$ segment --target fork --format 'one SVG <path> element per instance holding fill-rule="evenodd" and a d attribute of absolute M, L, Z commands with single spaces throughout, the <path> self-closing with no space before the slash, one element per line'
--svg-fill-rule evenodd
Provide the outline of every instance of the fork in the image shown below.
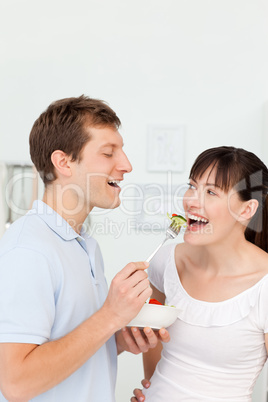
<path fill-rule="evenodd" d="M 146 260 L 146 262 L 150 262 L 154 256 L 167 240 L 171 239 L 175 239 L 179 233 L 181 228 L 181 225 L 178 225 L 174 222 L 172 222 L 170 226 L 167 228 L 166 232 L 166 236 L 164 240 L 162 242 L 154 251 Z"/>

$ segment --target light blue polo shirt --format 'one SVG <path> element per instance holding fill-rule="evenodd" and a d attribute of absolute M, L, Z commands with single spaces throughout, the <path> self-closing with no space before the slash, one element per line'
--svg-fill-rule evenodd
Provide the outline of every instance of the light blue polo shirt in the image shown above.
<path fill-rule="evenodd" d="M 42 201 L 35 201 L 32 209 L 23 217 L 14 222 L 0 241 L 0 342 L 7 342 L 41 344 L 52 340 L 59 339 L 71 331 L 93 314 L 102 306 L 107 295 L 107 285 L 104 273 L 102 256 L 97 242 L 84 232 L 78 235 L 64 219 Z M 117 361 L 115 338 L 114 336 L 101 348 L 79 369 L 60 384 L 32 400 L 36 402 L 114 402 Z M 0 401 L 6 401 L 0 391 Z"/>

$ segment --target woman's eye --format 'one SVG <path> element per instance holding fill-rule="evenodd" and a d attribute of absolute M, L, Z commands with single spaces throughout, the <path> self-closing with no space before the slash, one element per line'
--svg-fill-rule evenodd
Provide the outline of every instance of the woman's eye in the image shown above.
<path fill-rule="evenodd" d="M 215 196 L 217 194 L 213 192 L 214 191 L 208 190 L 207 189 L 208 194 Z"/>
<path fill-rule="evenodd" d="M 104 156 L 108 157 L 112 157 L 112 154 L 106 154 L 105 152 Z"/>
<path fill-rule="evenodd" d="M 188 183 L 189 189 L 193 189 L 192 190 L 196 189 L 196 188 L 192 183 Z"/>

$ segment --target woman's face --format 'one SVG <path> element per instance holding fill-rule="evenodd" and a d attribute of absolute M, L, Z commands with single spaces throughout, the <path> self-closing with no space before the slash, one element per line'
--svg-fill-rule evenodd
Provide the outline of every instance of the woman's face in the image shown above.
<path fill-rule="evenodd" d="M 215 185 L 215 171 L 209 168 L 200 179 L 190 179 L 189 184 L 189 188 L 185 194 L 183 203 L 187 220 L 187 227 L 184 238 L 186 242 L 198 245 L 213 244 L 223 241 L 227 241 L 232 238 L 231 234 L 238 229 L 243 235 L 244 227 L 238 222 L 238 218 L 243 208 L 243 203 L 239 198 L 238 194 L 232 189 L 225 193 L 220 187 Z"/>

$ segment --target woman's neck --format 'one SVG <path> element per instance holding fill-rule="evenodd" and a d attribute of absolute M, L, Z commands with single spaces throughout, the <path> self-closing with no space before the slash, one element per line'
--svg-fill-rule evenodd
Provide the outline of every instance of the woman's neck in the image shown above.
<path fill-rule="evenodd" d="M 251 253 L 251 244 L 246 241 L 246 239 L 241 239 L 241 237 L 239 241 L 227 242 L 219 244 L 214 244 L 207 246 L 200 247 L 197 254 L 198 264 L 201 267 L 206 271 L 212 275 L 235 275 L 241 271 L 245 272 L 245 264 L 246 266 L 249 259 L 249 253 Z"/>

